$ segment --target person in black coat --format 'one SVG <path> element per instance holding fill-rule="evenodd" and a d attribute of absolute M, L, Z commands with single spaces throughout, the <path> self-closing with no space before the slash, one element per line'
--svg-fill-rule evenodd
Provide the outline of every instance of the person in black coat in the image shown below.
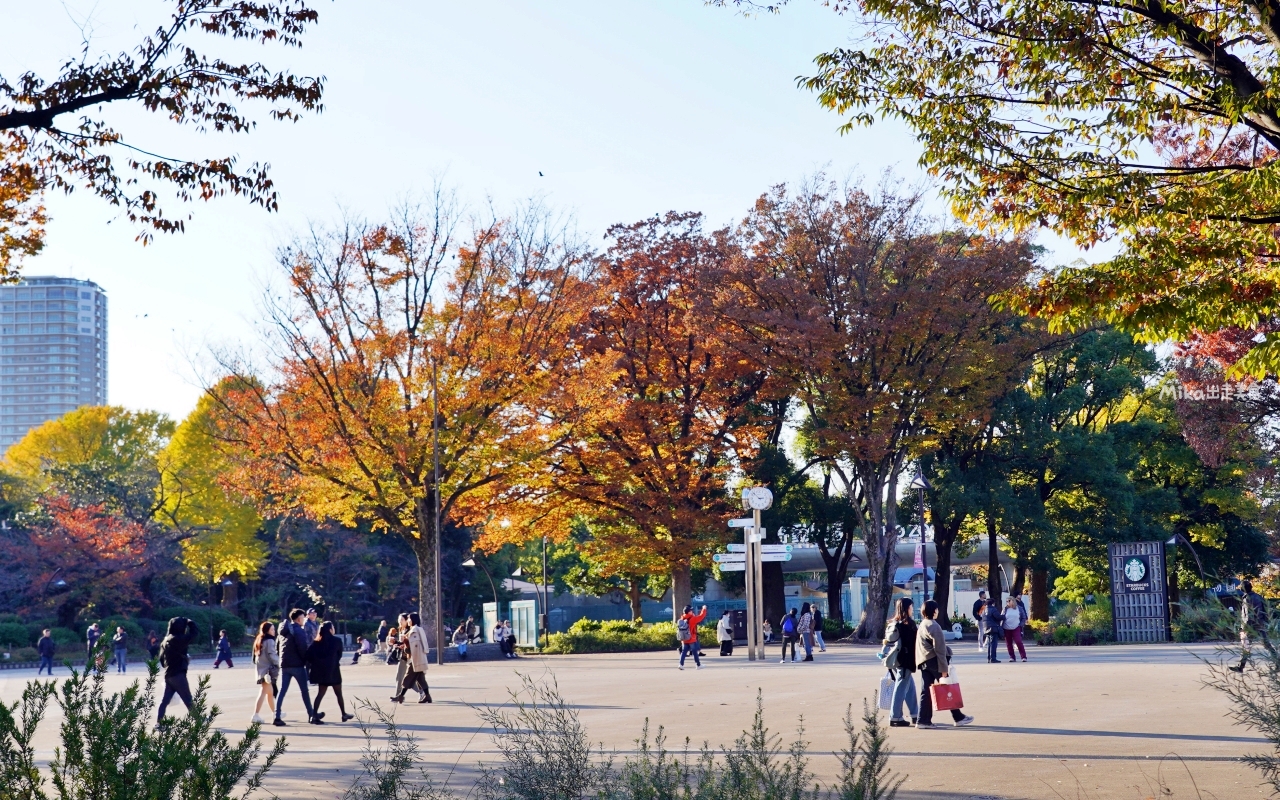
<path fill-rule="evenodd" d="M 160 645 L 159 661 L 164 670 L 165 690 L 157 712 L 157 722 L 161 723 L 164 719 L 167 706 L 175 694 L 182 700 L 189 712 L 192 704 L 192 698 L 187 676 L 189 662 L 188 647 L 198 634 L 195 622 L 183 617 L 175 617 L 169 621 L 167 633 Z"/>
<path fill-rule="evenodd" d="M 343 653 L 343 643 L 334 635 L 333 622 L 325 621 L 320 626 L 318 638 L 307 649 L 306 658 L 310 682 L 319 687 L 313 706 L 316 714 L 319 715 L 319 707 L 328 689 L 332 688 L 341 713 L 342 721 L 349 721 L 354 715 L 347 714 L 342 691 L 342 680 L 340 666 Z"/>
<path fill-rule="evenodd" d="M 53 664 L 53 660 L 56 650 L 56 644 L 52 638 L 50 629 L 44 629 L 42 635 L 37 644 L 37 650 L 40 657 L 40 665 L 37 673 L 39 676 L 46 667 L 50 676 L 52 676 Z"/>
<path fill-rule="evenodd" d="M 323 714 L 313 711 L 308 682 L 306 654 L 312 644 L 307 638 L 303 624 L 306 615 L 303 610 L 295 608 L 289 614 L 289 620 L 281 625 L 277 637 L 277 645 L 280 656 L 281 686 L 277 697 L 276 714 L 274 724 L 278 726 L 284 726 L 281 716 L 283 701 L 291 682 L 296 682 L 300 691 L 309 722 L 316 725 L 323 724 L 322 720 Z"/>

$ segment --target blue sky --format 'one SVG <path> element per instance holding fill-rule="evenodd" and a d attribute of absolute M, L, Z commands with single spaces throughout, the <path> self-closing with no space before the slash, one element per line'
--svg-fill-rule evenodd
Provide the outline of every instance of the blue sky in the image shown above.
<path fill-rule="evenodd" d="M 606 226 L 670 210 L 702 210 L 714 225 L 734 221 L 768 187 L 825 169 L 832 177 L 877 177 L 885 168 L 916 182 L 918 147 L 904 126 L 887 122 L 840 137 L 840 120 L 794 84 L 817 53 L 850 42 L 853 23 L 812 0 L 796 0 L 779 15 L 746 17 L 693 0 L 503 0 L 485 3 L 431 0 L 315 0 L 322 17 L 299 51 L 245 47 L 246 56 L 327 79 L 324 113 L 290 126 L 265 121 L 249 137 L 203 137 L 126 108 L 106 112 L 138 147 L 183 157 L 237 154 L 243 162 L 268 161 L 280 195 L 280 213 L 268 214 L 235 198 L 195 204 L 186 234 L 160 237 L 147 248 L 134 243 L 135 229 L 88 193 L 52 198 L 47 249 L 24 267 L 27 274 L 70 274 L 102 283 L 110 296 L 110 401 L 134 408 L 154 408 L 181 418 L 193 407 L 199 392 L 199 360 L 209 347 L 253 343 L 257 296 L 273 278 L 273 250 L 309 222 L 329 222 L 344 213 L 375 217 L 441 179 L 470 201 L 508 207 L 533 197 L 576 216 L 579 229 L 596 242 Z M 95 50 L 119 51 L 162 23 L 167 4 L 158 1 L 0 0 L 5 46 L 0 52 L 0 73 L 10 79 L 28 68 L 50 76 L 60 61 L 77 55 L 84 31 Z"/>

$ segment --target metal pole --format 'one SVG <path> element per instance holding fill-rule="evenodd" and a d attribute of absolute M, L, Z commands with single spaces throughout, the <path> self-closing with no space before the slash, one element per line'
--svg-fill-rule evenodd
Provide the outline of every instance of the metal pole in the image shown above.
<path fill-rule="evenodd" d="M 926 540 L 925 533 L 925 492 L 923 486 L 919 490 L 920 507 L 921 541 L 921 550 L 923 570 L 923 599 L 927 601 L 929 598 L 929 587 Z"/>
<path fill-rule="evenodd" d="M 437 659 L 439 665 L 444 665 L 444 639 L 442 613 L 441 563 L 442 557 L 439 439 L 438 364 L 433 357 L 432 361 L 433 431 L 433 508 L 435 535 L 435 616 Z"/>
<path fill-rule="evenodd" d="M 760 511 L 754 511 L 755 532 L 754 541 L 751 549 L 753 554 L 752 558 L 753 564 L 755 595 L 754 600 L 757 623 L 755 629 L 755 635 L 757 658 L 761 662 L 765 661 L 763 630 L 763 591 L 762 568 L 762 552 L 764 532 L 760 525 Z"/>
<path fill-rule="evenodd" d="M 549 633 L 548 629 L 549 613 L 549 600 L 547 588 L 547 538 L 544 534 L 542 538 L 542 589 L 543 603 L 540 622 L 544 635 L 548 637 L 546 641 L 549 645 Z"/>
<path fill-rule="evenodd" d="M 753 567 L 753 541 L 755 528 L 744 527 L 744 574 L 747 611 L 747 648 L 748 660 L 752 662 L 756 661 L 756 653 L 757 629 L 761 625 L 756 616 L 755 591 L 755 575 Z M 760 514 L 758 510 L 753 512 L 754 525 L 758 527 Z"/>

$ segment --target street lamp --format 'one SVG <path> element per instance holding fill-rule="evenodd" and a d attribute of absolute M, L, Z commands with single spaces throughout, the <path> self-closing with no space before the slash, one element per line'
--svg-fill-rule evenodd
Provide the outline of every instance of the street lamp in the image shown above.
<path fill-rule="evenodd" d="M 474 555 L 460 564 L 465 567 L 480 567 L 490 582 L 494 598 L 495 610 L 497 613 L 498 597 L 496 590 L 496 585 L 487 569 L 482 562 L 477 562 Z"/>
<path fill-rule="evenodd" d="M 918 490 L 919 494 L 920 516 L 920 547 L 923 576 L 923 600 L 929 600 L 928 568 L 927 563 L 927 550 L 925 544 L 925 491 L 932 489 L 921 467 L 910 483 L 910 487 Z"/>

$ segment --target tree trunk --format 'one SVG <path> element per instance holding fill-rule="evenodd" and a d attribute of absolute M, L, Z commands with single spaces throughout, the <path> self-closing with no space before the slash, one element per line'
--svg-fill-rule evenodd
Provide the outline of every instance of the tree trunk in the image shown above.
<path fill-rule="evenodd" d="M 1015 596 L 1020 596 L 1023 592 L 1026 582 L 1026 577 L 1027 567 L 1024 559 L 1019 558 L 1015 563 L 1015 577 L 1011 589 L 1011 593 Z"/>
<path fill-rule="evenodd" d="M 222 586 L 222 606 L 234 613 L 238 613 L 237 610 L 239 599 L 239 589 L 240 577 L 238 572 L 232 572 L 223 578 L 230 578 L 231 584 Z"/>
<path fill-rule="evenodd" d="M 640 579 L 631 579 L 628 583 L 628 596 L 631 612 L 631 619 L 633 623 L 639 623 L 643 621 L 642 612 L 642 594 L 640 586 Z"/>
<path fill-rule="evenodd" d="M 685 606 L 689 605 L 691 597 L 691 568 L 686 560 L 673 567 L 671 574 L 672 581 L 671 586 L 673 617 L 673 621 L 679 618 L 684 610 Z"/>
<path fill-rule="evenodd" d="M 1045 622 L 1049 621 L 1048 568 L 1037 568 L 1031 570 L 1031 604 L 1030 615 L 1032 619 Z"/>
<path fill-rule="evenodd" d="M 1002 594 L 1003 590 L 1000 569 L 997 530 L 993 513 L 989 509 L 985 514 L 989 551 L 987 588 L 989 601 L 995 604 L 997 610 L 1003 606 Z"/>
<path fill-rule="evenodd" d="M 820 549 L 827 571 L 828 616 L 843 626 L 845 622 L 842 604 L 842 589 L 846 580 L 848 571 L 848 564 L 852 557 L 852 532 L 834 553 L 827 553 L 824 548 Z"/>
<path fill-rule="evenodd" d="M 896 468 L 889 471 L 888 479 L 884 480 L 876 469 L 863 470 L 868 499 L 868 517 L 865 521 L 864 543 L 868 565 L 867 600 L 855 637 L 861 640 L 878 640 L 882 638 L 889 612 L 894 586 L 893 581 L 897 567 L 896 484 L 898 472 Z"/>
<path fill-rule="evenodd" d="M 419 613 L 432 650 L 438 649 L 438 636 L 440 621 L 436 619 L 436 600 L 438 589 L 436 585 L 436 564 L 438 545 L 435 527 L 435 518 L 431 497 L 423 497 L 416 501 L 417 510 L 418 536 L 409 539 L 418 561 L 419 593 Z"/>
<path fill-rule="evenodd" d="M 767 562 L 762 564 L 762 601 L 764 618 L 770 621 L 775 630 L 778 630 L 782 619 L 787 613 L 786 605 L 784 573 L 782 564 L 778 562 Z"/>
<path fill-rule="evenodd" d="M 951 614 L 949 607 L 950 601 L 951 565 L 954 543 L 963 522 L 963 516 L 943 526 L 935 525 L 934 531 L 935 559 L 935 580 L 932 598 L 938 603 L 941 616 L 949 621 Z"/>

